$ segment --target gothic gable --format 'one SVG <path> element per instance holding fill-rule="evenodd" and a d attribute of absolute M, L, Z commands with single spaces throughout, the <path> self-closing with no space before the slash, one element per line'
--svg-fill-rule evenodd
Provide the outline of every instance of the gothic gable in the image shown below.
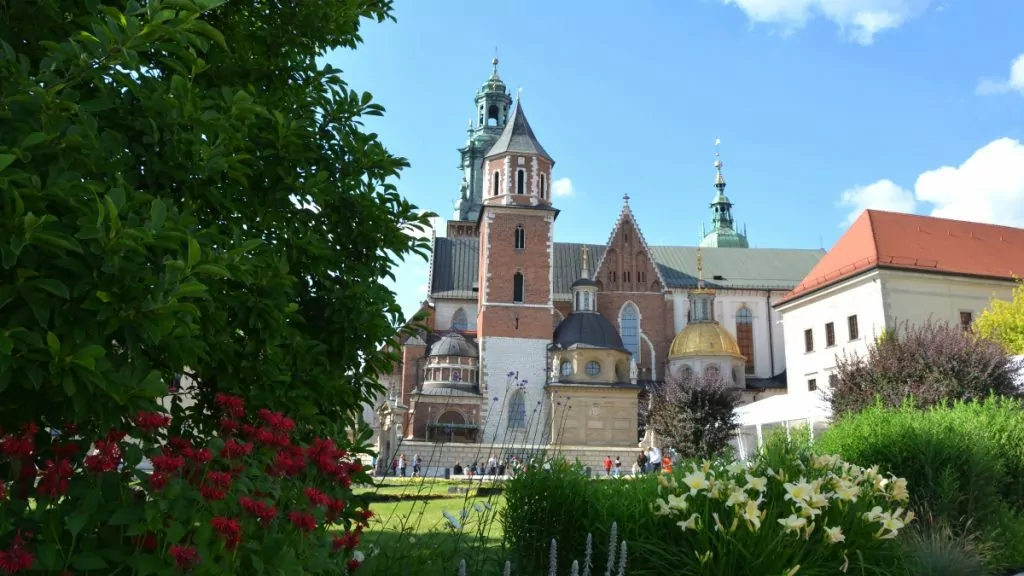
<path fill-rule="evenodd" d="M 660 293 L 665 290 L 666 284 L 629 206 L 628 196 L 618 220 L 613 229 L 605 250 L 595 270 L 594 279 L 600 283 L 603 291 L 614 292 L 633 292 Z"/>

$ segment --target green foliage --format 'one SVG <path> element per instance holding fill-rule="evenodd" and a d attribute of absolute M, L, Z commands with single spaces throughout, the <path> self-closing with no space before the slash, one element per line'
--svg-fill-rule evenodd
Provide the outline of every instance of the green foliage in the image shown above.
<path fill-rule="evenodd" d="M 988 566 L 991 562 L 992 546 L 983 540 L 980 533 L 972 530 L 970 526 L 955 529 L 946 522 L 925 516 L 908 532 L 902 542 L 904 558 L 909 572 L 912 576 L 977 576 L 988 573 Z"/>
<path fill-rule="evenodd" d="M 651 405 L 646 421 L 652 426 L 658 435 L 684 457 L 711 458 L 722 454 L 728 447 L 738 425 L 735 413 L 737 394 L 722 378 L 707 378 L 700 376 L 685 378 L 668 378 L 665 383 L 653 391 Z"/>
<path fill-rule="evenodd" d="M 1012 299 L 1009 301 L 993 298 L 989 306 L 974 322 L 973 327 L 981 335 L 1003 345 L 1010 354 L 1017 355 L 1024 355 L 1024 284 L 1019 280 L 1013 291 Z"/>
<path fill-rule="evenodd" d="M 877 397 L 886 406 L 899 407 L 907 397 L 913 396 L 918 407 L 926 408 L 947 400 L 966 400 L 983 399 L 992 394 L 1010 397 L 1021 397 L 1021 391 L 1016 382 L 1018 367 L 1001 345 L 953 325 L 928 321 L 920 325 L 902 324 L 895 330 L 888 331 L 869 348 L 866 357 L 845 355 L 837 359 L 836 380 L 827 393 L 833 414 L 838 415 L 861 410 L 874 404 Z"/>
<path fill-rule="evenodd" d="M 955 531 L 965 531 L 969 525 L 994 544 L 993 562 L 1019 567 L 1024 566 L 1018 517 L 1024 508 L 1024 490 L 1019 481 L 1024 469 L 1024 412 L 1019 400 L 991 398 L 983 402 L 957 403 L 921 411 L 908 402 L 898 409 L 877 405 L 857 414 L 847 415 L 834 423 L 813 446 L 818 453 L 837 453 L 853 463 L 878 463 L 882 470 L 907 478 L 914 508 L 948 525 Z"/>
<path fill-rule="evenodd" d="M 385 347 L 403 320 L 393 294 L 379 280 L 390 275 L 393 257 L 426 252 L 428 243 L 405 232 L 425 225 L 425 217 L 397 194 L 392 182 L 407 161 L 391 155 L 358 118 L 383 112 L 368 94 L 350 90 L 333 67 L 317 63 L 330 49 L 356 46 L 360 19 L 389 19 L 391 2 L 352 0 L 328 3 L 312 11 L 300 3 L 232 2 L 230 8 L 212 0 L 84 1 L 6 2 L 0 14 L 0 278 L 0 425 L 9 431 L 28 421 L 72 422 L 102 432 L 138 409 L 152 408 L 174 374 L 188 372 L 198 380 L 201 406 L 209 406 L 215 393 L 238 393 L 257 406 L 287 411 L 308 427 L 337 434 L 354 420 L 359 404 L 376 390 L 375 375 L 395 361 Z"/>

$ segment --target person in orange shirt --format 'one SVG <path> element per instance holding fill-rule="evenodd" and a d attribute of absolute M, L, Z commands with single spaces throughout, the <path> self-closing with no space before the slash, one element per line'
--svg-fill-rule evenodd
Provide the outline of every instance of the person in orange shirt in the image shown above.
<path fill-rule="evenodd" d="M 611 475 L 612 463 L 612 459 L 607 455 L 603 462 L 603 465 L 606 472 L 606 476 L 610 477 Z"/>
<path fill-rule="evenodd" d="M 672 467 L 672 461 L 670 456 L 666 454 L 662 458 L 662 472 L 665 473 L 671 474 L 673 470 Z"/>

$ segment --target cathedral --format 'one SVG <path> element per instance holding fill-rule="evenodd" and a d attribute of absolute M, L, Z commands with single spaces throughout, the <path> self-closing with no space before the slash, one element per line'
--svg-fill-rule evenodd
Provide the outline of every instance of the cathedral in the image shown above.
<path fill-rule="evenodd" d="M 605 243 L 568 243 L 555 240 L 559 209 L 551 192 L 555 159 L 542 145 L 519 101 L 514 102 L 493 60 L 493 72 L 475 94 L 475 117 L 461 152 L 461 193 L 443 236 L 434 235 L 426 309 L 430 330 L 403 337 L 400 366 L 383 380 L 390 392 L 370 414 L 374 427 L 415 446 L 420 442 L 482 444 L 637 448 L 637 407 L 644 390 L 669 378 L 698 374 L 721 377 L 740 391 L 747 402 L 787 390 L 782 326 L 772 304 L 799 284 L 825 253 L 821 250 L 751 248 L 745 231 L 736 226 L 720 159 L 713 164 L 709 227 L 697 246 L 653 246 L 646 241 L 626 195 Z M 394 446 L 382 441 L 378 449 L 388 455 Z"/>

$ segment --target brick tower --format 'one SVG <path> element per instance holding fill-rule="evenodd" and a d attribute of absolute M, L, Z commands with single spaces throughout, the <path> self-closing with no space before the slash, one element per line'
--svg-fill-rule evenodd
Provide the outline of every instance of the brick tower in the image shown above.
<path fill-rule="evenodd" d="M 554 310 L 552 285 L 553 227 L 558 211 L 551 206 L 550 181 L 554 162 L 537 140 L 527 120 L 521 102 L 517 100 L 513 111 L 500 136 L 486 153 L 483 165 L 483 202 L 479 218 L 480 251 L 478 311 L 478 333 L 480 340 L 482 393 L 485 398 L 486 421 L 483 442 L 546 442 L 544 388 L 547 375 L 547 349 L 552 340 Z"/>

